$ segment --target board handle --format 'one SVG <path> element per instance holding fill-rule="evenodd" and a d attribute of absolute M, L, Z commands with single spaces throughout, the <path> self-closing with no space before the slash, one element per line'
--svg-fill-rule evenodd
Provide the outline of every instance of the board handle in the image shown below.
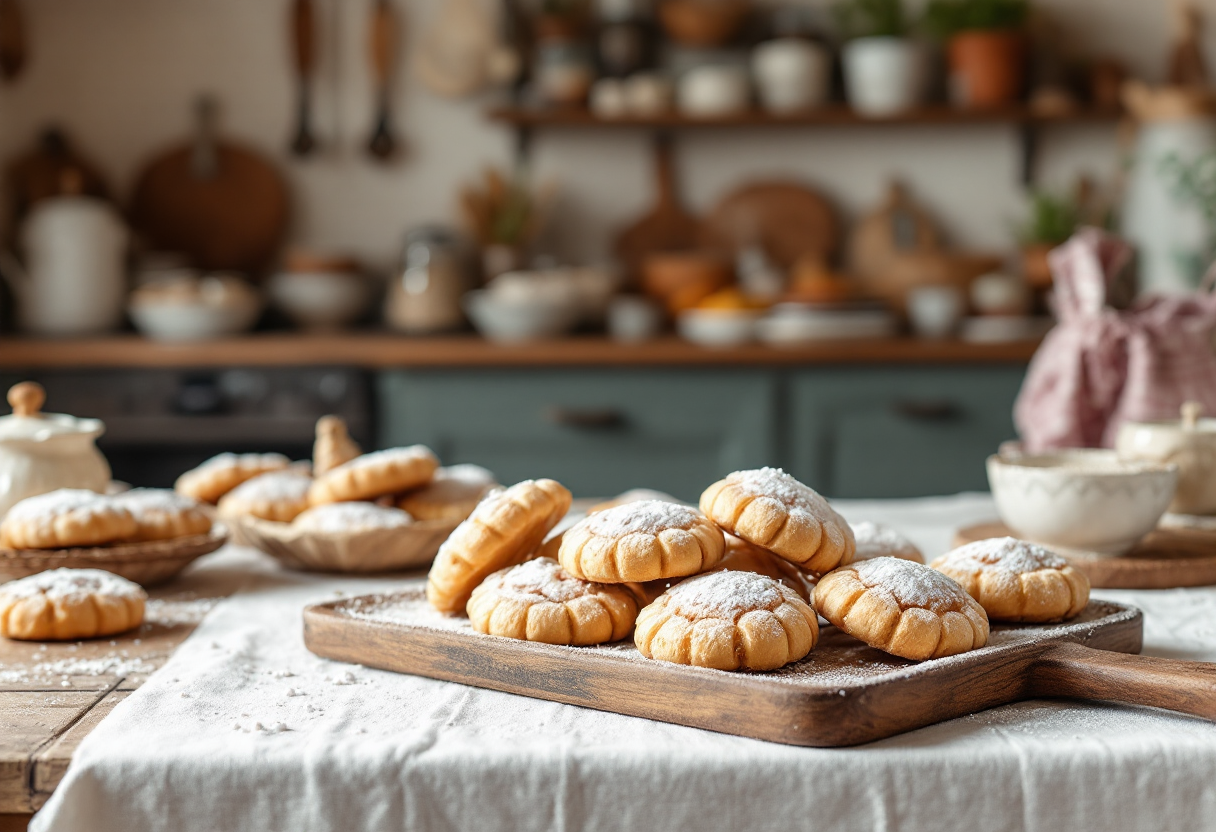
<path fill-rule="evenodd" d="M 1047 650 L 1034 664 L 1031 671 L 1031 691 L 1034 696 L 1102 700 L 1167 709 L 1216 721 L 1216 664 L 1148 657 L 1092 648 L 1076 643 L 1062 643 Z"/>

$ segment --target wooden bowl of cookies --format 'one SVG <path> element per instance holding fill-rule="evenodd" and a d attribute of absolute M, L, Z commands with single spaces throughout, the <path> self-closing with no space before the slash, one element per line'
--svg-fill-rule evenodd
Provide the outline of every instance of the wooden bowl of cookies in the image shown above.
<path fill-rule="evenodd" d="M 227 542 L 228 532 L 222 524 L 214 523 L 208 513 L 195 501 L 160 489 L 137 489 L 111 496 L 76 489 L 64 489 L 24 500 L 11 508 L 0 525 L 0 581 L 14 580 L 53 569 L 101 569 L 147 587 L 170 580 L 196 559 L 217 550 Z"/>

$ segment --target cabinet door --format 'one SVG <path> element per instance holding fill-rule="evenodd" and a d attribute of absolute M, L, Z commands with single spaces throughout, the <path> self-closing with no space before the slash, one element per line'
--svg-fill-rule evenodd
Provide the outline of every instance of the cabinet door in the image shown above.
<path fill-rule="evenodd" d="M 579 497 L 609 496 L 637 486 L 657 489 L 694 501 L 709 483 L 735 469 L 773 463 L 775 379 L 767 372 L 565 370 L 561 371 L 498 371 L 392 372 L 381 375 L 381 445 L 421 442 L 433 448 L 445 463 L 473 462 L 491 469 L 504 484 L 535 477 L 553 477 L 569 487 Z"/>
<path fill-rule="evenodd" d="M 925 496 L 987 489 L 985 459 L 1004 441 L 1015 437 L 1011 411 L 1026 368 L 1019 366 L 999 366 L 807 371 L 796 376 L 791 383 L 790 445 L 792 473 L 830 496 L 856 498 Z"/>

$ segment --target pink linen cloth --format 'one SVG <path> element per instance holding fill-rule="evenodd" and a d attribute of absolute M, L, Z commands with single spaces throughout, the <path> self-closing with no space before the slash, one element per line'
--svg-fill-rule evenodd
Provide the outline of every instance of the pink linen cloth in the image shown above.
<path fill-rule="evenodd" d="M 1199 401 L 1206 413 L 1216 415 L 1216 354 L 1211 337 L 1216 326 L 1216 296 L 1151 297 L 1139 300 L 1127 311 L 1106 306 L 1107 292 L 1132 259 L 1132 248 L 1121 239 L 1095 228 L 1083 228 L 1049 255 L 1054 278 L 1058 324 L 1047 336 L 1034 357 L 1015 406 L 1014 418 L 1025 449 L 1031 453 L 1067 447 L 1112 447 L 1120 425 L 1128 421 L 1176 419 L 1184 401 Z"/>

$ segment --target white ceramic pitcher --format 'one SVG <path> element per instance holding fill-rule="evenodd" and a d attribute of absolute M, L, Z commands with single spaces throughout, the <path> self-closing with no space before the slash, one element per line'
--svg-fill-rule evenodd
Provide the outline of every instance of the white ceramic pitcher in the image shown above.
<path fill-rule="evenodd" d="M 82 335 L 115 329 L 122 323 L 126 290 L 125 259 L 128 231 L 115 210 L 106 202 L 87 196 L 69 195 L 47 199 L 36 205 L 21 228 L 19 242 L 25 258 L 25 268 L 10 254 L 4 252 L 0 270 L 10 284 L 17 301 L 18 322 L 21 329 L 32 334 L 56 336 Z"/>

